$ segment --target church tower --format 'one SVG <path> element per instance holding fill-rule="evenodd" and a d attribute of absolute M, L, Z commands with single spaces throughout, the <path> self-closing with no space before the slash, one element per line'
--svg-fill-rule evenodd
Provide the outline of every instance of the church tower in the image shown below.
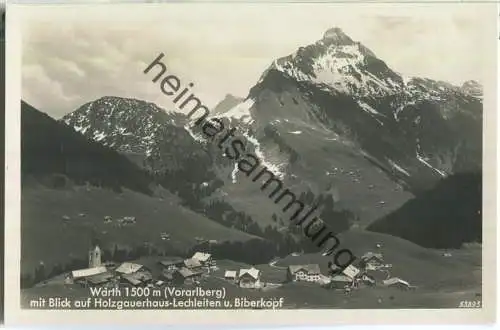
<path fill-rule="evenodd" d="M 101 258 L 101 254 L 102 254 L 101 250 L 98 245 L 95 245 L 89 252 L 89 268 L 93 268 L 98 267 L 102 265 Z"/>

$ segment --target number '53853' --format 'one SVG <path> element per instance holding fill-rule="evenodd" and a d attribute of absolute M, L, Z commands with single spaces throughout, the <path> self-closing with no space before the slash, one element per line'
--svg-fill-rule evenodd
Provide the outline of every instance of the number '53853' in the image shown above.
<path fill-rule="evenodd" d="M 460 301 L 459 308 L 481 308 L 481 301 L 479 300 L 475 300 L 477 301 Z"/>

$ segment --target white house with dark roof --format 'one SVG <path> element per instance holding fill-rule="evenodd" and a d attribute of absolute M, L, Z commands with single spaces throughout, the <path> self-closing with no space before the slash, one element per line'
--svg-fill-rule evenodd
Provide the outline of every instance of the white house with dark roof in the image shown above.
<path fill-rule="evenodd" d="M 174 270 L 178 268 L 185 266 L 183 258 L 175 257 L 173 258 L 166 258 L 158 262 L 163 266 L 163 267 L 169 270 Z"/>
<path fill-rule="evenodd" d="M 368 252 L 361 257 L 362 262 L 366 270 L 375 270 L 380 268 L 384 266 L 384 262 L 382 254 L 378 253 Z"/>
<path fill-rule="evenodd" d="M 261 274 L 260 270 L 257 269 L 253 267 L 249 269 L 240 269 L 238 276 L 238 283 L 240 287 L 245 288 L 256 288 L 260 287 L 260 282 Z"/>
<path fill-rule="evenodd" d="M 347 287 L 351 287 L 353 284 L 353 279 L 348 276 L 341 274 L 337 274 L 330 279 L 330 287 L 336 289 L 344 289 Z"/>
<path fill-rule="evenodd" d="M 143 265 L 137 264 L 136 263 L 124 262 L 117 268 L 116 268 L 115 272 L 122 274 L 131 274 L 137 272 L 143 268 Z"/>
<path fill-rule="evenodd" d="M 75 280 L 78 279 L 84 278 L 97 275 L 99 274 L 106 273 L 107 271 L 106 267 L 102 266 L 98 267 L 96 267 L 83 269 L 75 270 L 70 273 L 70 277 Z"/>
<path fill-rule="evenodd" d="M 172 274 L 172 280 L 173 280 L 175 284 L 191 284 L 195 283 L 201 279 L 201 277 L 202 273 L 197 271 L 193 271 L 184 267 L 174 271 Z"/>
<path fill-rule="evenodd" d="M 203 266 L 212 266 L 213 264 L 213 259 L 210 253 L 196 252 L 191 258 L 191 259 L 195 259 L 199 261 Z"/>
<path fill-rule="evenodd" d="M 349 277 L 349 278 L 354 279 L 359 275 L 360 275 L 360 270 L 356 267 L 352 265 L 348 265 L 344 270 L 343 268 L 342 274 Z"/>
<path fill-rule="evenodd" d="M 296 281 L 318 282 L 322 279 L 320 268 L 318 264 L 308 264 L 304 265 L 290 265 L 287 269 L 287 275 L 289 280 Z"/>
<path fill-rule="evenodd" d="M 197 259 L 192 258 L 184 260 L 184 267 L 191 270 L 195 271 L 199 271 L 202 270 L 203 264 Z"/>
<path fill-rule="evenodd" d="M 237 271 L 235 271 L 227 270 L 226 272 L 225 270 L 224 278 L 229 281 L 236 281 L 237 279 Z"/>

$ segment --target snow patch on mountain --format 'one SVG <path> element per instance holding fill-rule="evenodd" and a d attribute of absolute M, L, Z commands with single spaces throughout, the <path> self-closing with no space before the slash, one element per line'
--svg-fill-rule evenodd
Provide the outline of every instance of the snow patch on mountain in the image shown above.
<path fill-rule="evenodd" d="M 237 161 L 234 165 L 234 167 L 231 173 L 232 182 L 233 184 L 237 182 L 237 180 L 236 176 L 238 171 L 239 171 L 238 165 Z"/>
<path fill-rule="evenodd" d="M 266 160 L 266 158 L 263 152 L 259 142 L 255 137 L 253 137 L 246 133 L 241 134 L 251 143 L 254 145 L 255 153 L 255 155 L 259 158 L 261 165 L 261 166 L 265 166 L 276 175 L 276 176 L 280 178 L 284 178 L 285 175 L 283 171 L 281 170 L 280 165 L 273 164 Z"/>
<path fill-rule="evenodd" d="M 104 139 L 107 135 L 104 132 L 96 131 L 95 130 L 93 138 L 94 140 L 99 142 L 100 141 Z"/>
<path fill-rule="evenodd" d="M 411 176 L 410 173 L 403 168 L 399 165 L 393 161 L 389 159 L 387 159 L 389 163 L 393 168 L 409 177 Z"/>
<path fill-rule="evenodd" d="M 418 161 L 433 170 L 437 173 L 443 177 L 446 177 L 447 175 L 445 172 L 440 170 L 428 163 L 428 159 L 422 155 L 421 154 L 421 148 L 420 144 L 417 143 L 416 157 Z"/>
<path fill-rule="evenodd" d="M 252 123 L 253 119 L 250 110 L 253 105 L 254 105 L 255 101 L 250 98 L 237 105 L 223 114 L 217 114 L 209 117 L 209 118 L 218 117 L 225 117 L 230 118 L 237 119 L 243 123 L 248 124 Z"/>
<path fill-rule="evenodd" d="M 206 143 L 206 138 L 203 137 L 202 134 L 198 133 L 198 134 L 194 132 L 191 128 L 189 123 L 183 126 L 185 130 L 189 133 L 192 138 L 198 142 L 202 143 Z"/>

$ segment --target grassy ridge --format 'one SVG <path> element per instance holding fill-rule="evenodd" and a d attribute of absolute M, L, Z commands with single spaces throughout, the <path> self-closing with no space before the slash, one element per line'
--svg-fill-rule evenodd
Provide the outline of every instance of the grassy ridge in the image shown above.
<path fill-rule="evenodd" d="M 154 197 L 127 190 L 121 194 L 117 194 L 110 190 L 91 187 L 76 187 L 58 190 L 40 186 L 23 188 L 22 197 L 22 220 L 21 224 L 22 236 L 22 271 L 31 271 L 42 259 L 46 265 L 67 261 L 71 254 L 85 257 L 94 232 L 103 241 L 103 247 L 113 250 L 113 245 L 128 246 L 150 242 L 160 247 L 167 245 L 184 250 L 196 244 L 195 236 L 203 237 L 207 239 L 244 241 L 255 237 L 237 230 L 225 227 L 199 214 L 178 205 L 177 198 L 166 191 L 162 193 L 163 197 Z M 115 218 L 126 216 L 134 216 L 138 219 L 136 225 L 118 227 L 116 223 L 104 224 L 103 217 L 107 215 Z M 171 236 L 170 241 L 163 241 L 160 236 L 160 232 L 168 232 Z M 62 218 L 64 215 L 71 216 L 66 225 Z M 81 218 L 80 213 L 86 214 Z"/>

